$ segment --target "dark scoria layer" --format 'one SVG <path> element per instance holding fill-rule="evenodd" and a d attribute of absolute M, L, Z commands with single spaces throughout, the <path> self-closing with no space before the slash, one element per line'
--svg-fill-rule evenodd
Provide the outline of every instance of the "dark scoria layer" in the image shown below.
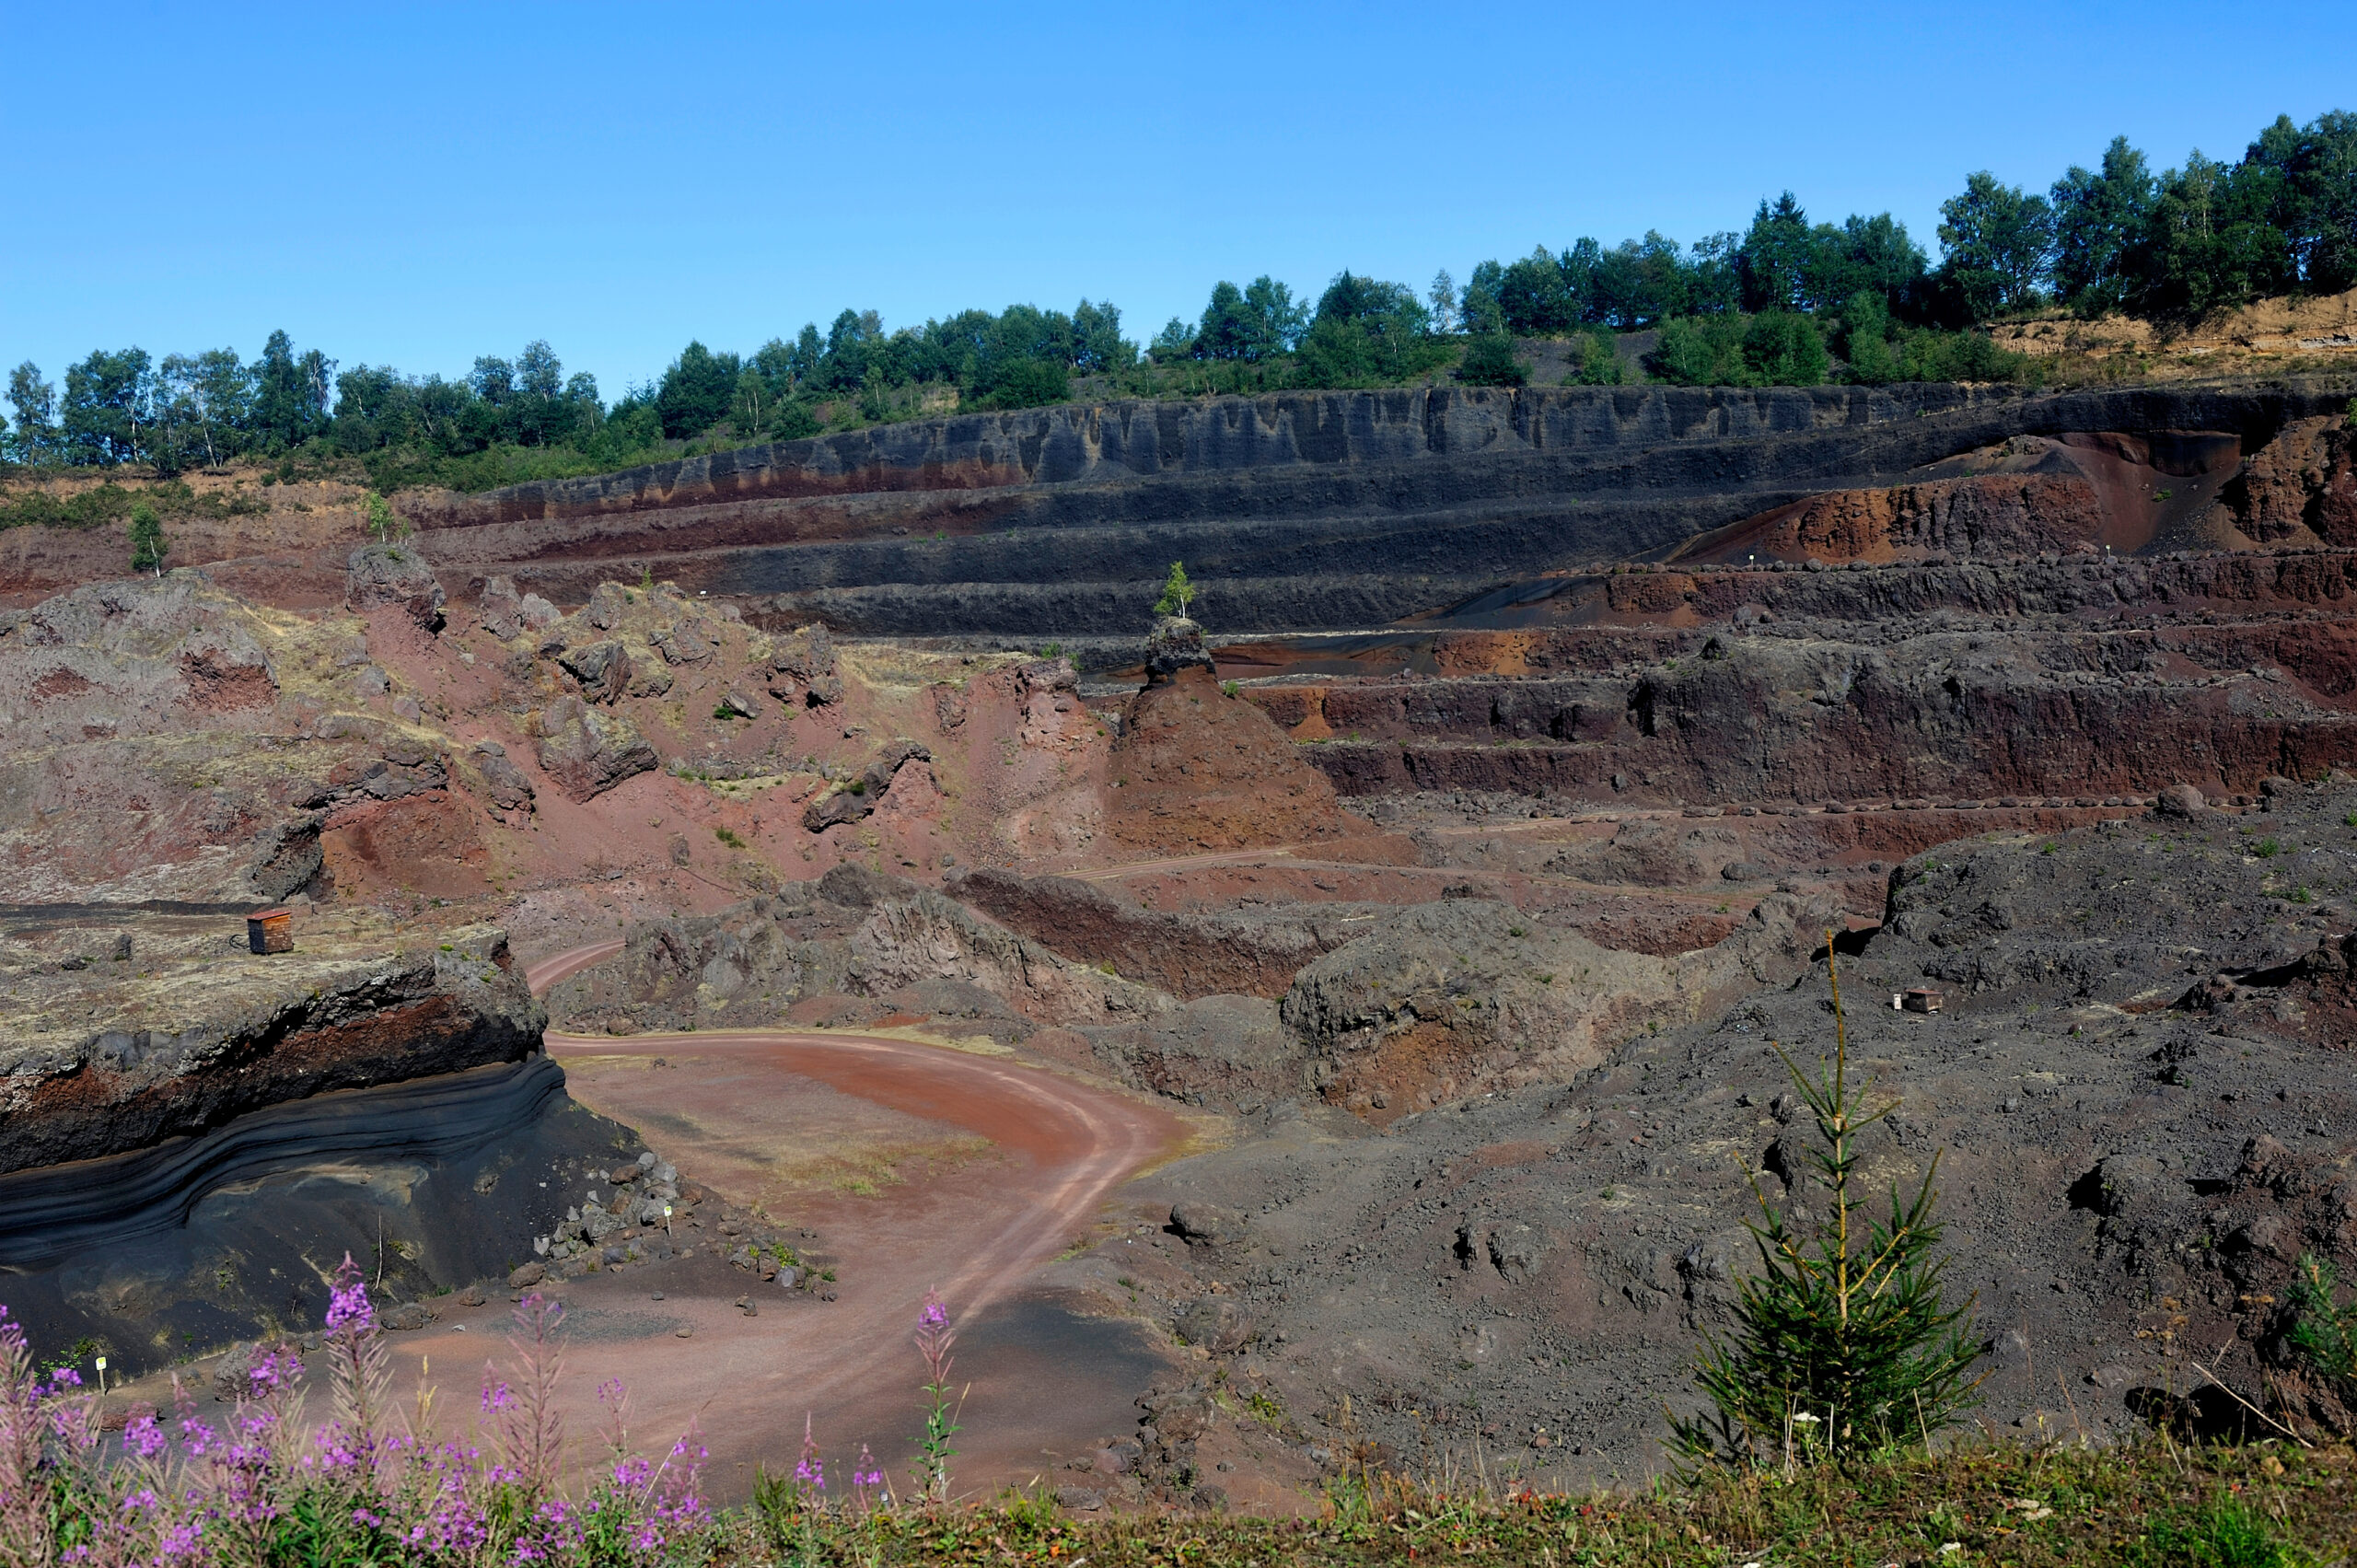
<path fill-rule="evenodd" d="M 368 935 L 308 935 L 296 952 L 261 957 L 246 952 L 242 921 L 134 923 L 90 931 L 92 949 L 54 961 L 40 950 L 9 958 L 12 1023 L 0 1052 L 0 1173 L 97 1158 L 207 1132 L 261 1108 L 321 1093 L 521 1061 L 539 1051 L 545 1016 L 510 958 L 504 931 L 482 925 L 446 932 L 389 955 Z M 72 930 L 50 939 L 71 947 Z"/>
<path fill-rule="evenodd" d="M 279 1102 L 193 1138 L 172 1138 L 149 1150 L 0 1176 L 0 1261 L 7 1307 L 45 1353 L 87 1339 L 110 1353 L 117 1370 L 134 1376 L 186 1353 L 269 1330 L 316 1328 L 327 1303 L 323 1270 L 344 1255 L 384 1264 L 384 1288 L 394 1299 L 414 1299 L 472 1282 L 493 1280 L 532 1257 L 532 1241 L 563 1220 L 568 1197 L 638 1144 L 627 1130 L 586 1111 L 566 1096 L 563 1071 L 543 1054 L 524 1061 Z"/>
<path fill-rule="evenodd" d="M 1649 388 L 1295 393 L 1190 403 L 1078 405 L 894 425 L 580 480 L 523 485 L 424 511 L 429 553 L 453 580 L 504 573 L 560 598 L 580 598 L 617 558 L 717 593 L 775 596 L 770 614 L 888 634 L 1123 635 L 1174 556 L 1216 587 L 1204 603 L 1215 626 L 1259 631 L 1368 625 L 1441 607 L 1510 581 L 1596 559 L 1664 552 L 1703 532 L 1823 493 L 1890 483 L 1931 464 L 2019 436 L 2200 430 L 2253 453 L 2290 423 L 2339 410 L 2346 389 L 2312 387 L 2025 395 L 1991 388 L 1691 389 Z"/>
<path fill-rule="evenodd" d="M 567 1098 L 563 1071 L 540 1050 L 544 1016 L 496 926 L 403 933 L 361 915 L 323 915 L 303 907 L 293 919 L 294 951 L 256 956 L 236 915 L 94 908 L 10 911 L 0 976 L 13 1010 L 0 1069 L 0 1295 L 45 1355 L 87 1338 L 132 1374 L 264 1330 L 317 1327 L 329 1269 L 345 1253 L 371 1260 L 396 1298 L 411 1298 L 498 1276 L 528 1257 L 584 1175 L 635 1144 L 627 1131 L 584 1111 Z"/>

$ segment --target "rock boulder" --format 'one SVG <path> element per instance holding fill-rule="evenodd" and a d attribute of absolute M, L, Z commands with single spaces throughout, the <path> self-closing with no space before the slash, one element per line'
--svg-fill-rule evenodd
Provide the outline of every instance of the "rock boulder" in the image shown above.
<path fill-rule="evenodd" d="M 902 764 L 911 761 L 931 761 L 930 749 L 913 741 L 900 738 L 888 746 L 858 774 L 832 792 L 813 800 L 804 812 L 803 823 L 807 830 L 817 833 L 835 825 L 861 820 L 875 811 Z M 732 709 L 738 699 L 732 691 L 730 699 Z"/>
<path fill-rule="evenodd" d="M 596 712 L 575 696 L 560 697 L 540 716 L 539 760 L 542 769 L 575 801 L 586 801 L 610 789 L 626 779 L 655 769 L 660 760 L 629 718 Z"/>
<path fill-rule="evenodd" d="M 843 691 L 833 644 L 823 625 L 813 625 L 802 628 L 779 640 L 772 656 L 769 690 L 779 701 L 791 703 L 798 700 L 807 707 L 819 707 L 840 701 Z"/>
<path fill-rule="evenodd" d="M 1171 680 L 1181 669 L 1199 668 L 1207 674 L 1216 675 L 1214 662 L 1204 643 L 1202 626 L 1189 619 L 1164 616 L 1158 620 L 1147 637 L 1145 666 L 1149 684 Z"/>
<path fill-rule="evenodd" d="M 412 543 L 379 541 L 365 545 L 352 552 L 347 561 L 346 606 L 356 613 L 389 606 L 400 608 L 424 630 L 437 633 L 444 626 L 445 592 L 425 559 Z"/>
<path fill-rule="evenodd" d="M 584 700 L 611 705 L 630 685 L 632 664 L 623 643 L 609 637 L 566 650 L 558 656 L 557 664 L 579 682 Z"/>

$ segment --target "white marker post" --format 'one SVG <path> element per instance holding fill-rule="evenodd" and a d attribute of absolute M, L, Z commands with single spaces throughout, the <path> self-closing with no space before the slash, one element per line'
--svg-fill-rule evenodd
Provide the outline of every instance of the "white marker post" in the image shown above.
<path fill-rule="evenodd" d="M 102 1396 L 105 1391 L 105 1374 L 109 1360 L 105 1354 L 98 1354 L 95 1359 L 95 1365 L 99 1388 L 99 1392 Z"/>

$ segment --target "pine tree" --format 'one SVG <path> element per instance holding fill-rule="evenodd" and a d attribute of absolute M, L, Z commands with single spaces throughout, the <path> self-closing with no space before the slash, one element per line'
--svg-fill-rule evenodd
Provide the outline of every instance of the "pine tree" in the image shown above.
<path fill-rule="evenodd" d="M 169 545 L 161 528 L 159 517 L 145 501 L 134 504 L 130 517 L 130 540 L 132 547 L 132 565 L 134 570 L 148 570 L 160 578 L 160 564 L 168 552 Z"/>
<path fill-rule="evenodd" d="M 1980 1352 L 1967 1320 L 1973 1303 L 1948 1308 L 1942 1293 L 1941 1228 L 1933 1217 L 1936 1154 L 1910 1202 L 1892 1186 L 1888 1223 L 1871 1222 L 1852 1192 L 1860 1134 L 1897 1109 L 1896 1102 L 1864 1114 L 1865 1091 L 1847 1080 L 1846 1034 L 1829 931 L 1827 940 L 1837 1032 L 1836 1055 L 1811 1077 L 1773 1042 L 1816 1125 L 1821 1147 L 1809 1151 L 1807 1178 L 1827 1191 L 1827 1212 L 1802 1229 L 1752 1181 L 1764 1218 L 1747 1226 L 1759 1251 L 1763 1272 L 1739 1285 L 1739 1330 L 1731 1344 L 1710 1336 L 1698 1362 L 1695 1379 L 1715 1406 L 1715 1413 L 1672 1421 L 1674 1446 L 1690 1459 L 1744 1464 L 1844 1456 L 1890 1447 L 1947 1426 L 1977 1400 L 1978 1379 L 1966 1376 Z"/>
<path fill-rule="evenodd" d="M 1156 614 L 1187 618 L 1190 603 L 1197 596 L 1198 590 L 1189 578 L 1182 563 L 1174 562 L 1171 565 L 1162 596 L 1154 608 Z"/>

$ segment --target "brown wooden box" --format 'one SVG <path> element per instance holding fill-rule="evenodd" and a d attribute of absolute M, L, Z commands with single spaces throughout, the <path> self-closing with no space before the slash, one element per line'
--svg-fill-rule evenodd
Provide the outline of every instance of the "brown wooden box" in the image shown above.
<path fill-rule="evenodd" d="M 283 907 L 274 907 L 255 912 L 248 916 L 248 935 L 250 951 L 255 954 L 272 954 L 287 952 L 293 949 L 291 911 Z"/>

